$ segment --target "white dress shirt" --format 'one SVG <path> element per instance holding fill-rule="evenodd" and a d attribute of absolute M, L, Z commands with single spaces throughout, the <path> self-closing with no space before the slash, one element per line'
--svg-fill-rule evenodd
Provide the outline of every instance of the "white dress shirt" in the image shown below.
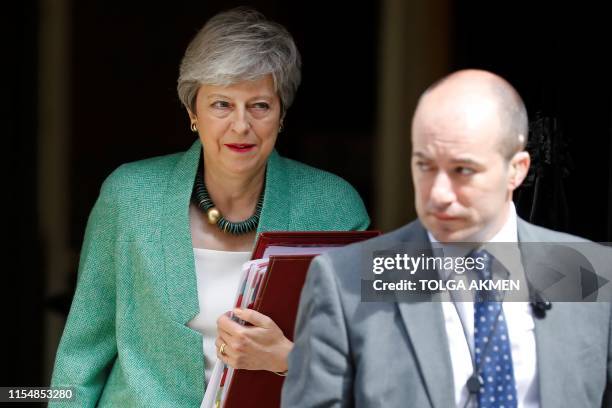
<path fill-rule="evenodd" d="M 250 259 L 251 252 L 233 252 L 194 248 L 195 266 L 196 271 L 198 299 L 200 312 L 187 324 L 189 327 L 202 333 L 203 337 L 203 347 L 205 363 L 205 378 L 208 383 L 217 358 L 216 353 L 215 340 L 217 336 L 217 319 L 224 313 L 233 309 L 235 297 L 240 282 L 242 265 Z"/>
<path fill-rule="evenodd" d="M 508 329 L 511 346 L 514 375 L 517 388 L 518 407 L 531 408 L 539 408 L 539 396 L 534 323 L 530 304 L 526 302 L 503 302 L 503 309 Z M 457 407 L 464 407 L 469 395 L 466 384 L 473 372 L 472 357 L 469 349 L 473 348 L 474 316 L 474 307 L 473 302 L 443 302 L 442 305 L 453 371 L 453 376 L 455 388 L 455 400 Z M 515 206 L 511 203 L 508 218 L 502 228 L 489 242 L 518 242 L 517 223 L 517 218 Z M 514 247 L 509 260 L 497 259 L 505 266 L 509 263 L 514 263 L 513 268 L 517 268 L 516 260 L 520 260 L 520 253 L 518 247 Z M 442 247 L 445 255 L 452 255 L 453 248 L 439 243 L 428 231 L 429 240 L 438 247 Z M 473 396 L 470 402 L 470 406 L 477 407 L 477 397 Z M 519 273 L 524 275 L 522 267 L 518 266 Z"/>

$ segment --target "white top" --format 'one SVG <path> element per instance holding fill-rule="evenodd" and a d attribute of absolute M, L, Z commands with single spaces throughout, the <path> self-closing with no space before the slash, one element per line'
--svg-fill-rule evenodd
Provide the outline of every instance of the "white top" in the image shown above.
<path fill-rule="evenodd" d="M 200 312 L 187 324 L 189 327 L 202 333 L 203 337 L 203 347 L 205 363 L 205 377 L 208 384 L 215 363 L 217 359 L 216 354 L 215 340 L 217 336 L 217 319 L 224 313 L 233 309 L 234 298 L 240 281 L 242 265 L 250 259 L 251 252 L 240 252 L 222 251 L 194 248 L 194 252 L 199 308 Z"/>
<path fill-rule="evenodd" d="M 517 388 L 518 407 L 529 408 L 539 408 L 539 396 L 534 325 L 531 307 L 528 302 L 503 302 L 503 309 L 510 339 L 515 380 Z M 457 407 L 464 407 L 469 395 L 466 384 L 473 371 L 471 356 L 468 344 L 473 348 L 474 314 L 473 302 L 457 302 L 456 306 L 451 302 L 443 302 L 442 304 L 449 349 L 453 370 L 453 375 L 455 387 L 455 401 Z M 518 242 L 517 219 L 515 206 L 511 203 L 508 219 L 502 228 L 489 242 Z M 430 241 L 442 246 L 446 256 L 446 247 L 442 245 L 428 232 Z M 520 260 L 520 253 L 517 246 L 513 259 Z M 477 398 L 472 397 L 471 407 L 477 407 Z M 458 313 L 466 326 L 467 340 Z M 499 261 L 505 264 L 504 260 Z"/>

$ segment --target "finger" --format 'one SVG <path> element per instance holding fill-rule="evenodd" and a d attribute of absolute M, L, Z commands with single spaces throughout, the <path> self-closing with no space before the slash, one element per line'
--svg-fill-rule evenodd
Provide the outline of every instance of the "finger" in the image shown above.
<path fill-rule="evenodd" d="M 222 344 L 226 344 L 225 350 L 229 345 L 234 343 L 235 339 L 230 338 L 222 334 L 218 334 L 215 340 L 215 346 L 218 350 L 220 348 Z"/>
<path fill-rule="evenodd" d="M 223 343 L 227 344 L 227 341 L 225 340 L 221 337 L 217 337 L 215 341 L 215 346 L 217 351 L 218 351 Z"/>
<path fill-rule="evenodd" d="M 226 331 L 218 328 L 217 335 L 217 336 L 221 338 L 221 340 L 226 342 L 226 343 L 232 340 L 236 335 Z"/>
<path fill-rule="evenodd" d="M 226 362 L 229 357 L 229 352 L 230 348 L 229 344 L 226 343 L 218 339 L 215 343 L 216 349 L 216 354 L 218 359 L 220 359 L 224 362 Z M 220 352 L 223 347 L 223 353 Z"/>
<path fill-rule="evenodd" d="M 248 322 L 254 326 L 264 328 L 269 328 L 275 325 L 271 318 L 263 314 L 251 309 L 245 309 L 235 308 L 233 311 L 236 316 L 243 320 Z"/>
<path fill-rule="evenodd" d="M 228 364 L 228 357 L 226 353 L 225 353 L 222 355 L 220 354 L 218 350 L 217 351 L 216 356 L 217 354 L 217 359 L 221 361 L 226 364 Z"/>
<path fill-rule="evenodd" d="M 244 327 L 238 323 L 234 321 L 225 314 L 222 314 L 217 320 L 217 325 L 218 331 L 223 331 L 227 333 L 231 336 L 235 334 L 239 330 Z"/>
<path fill-rule="evenodd" d="M 217 331 L 218 335 L 222 334 L 225 338 L 230 339 L 242 336 L 247 328 L 239 324 L 232 325 L 228 324 L 226 325 L 217 327 Z"/>

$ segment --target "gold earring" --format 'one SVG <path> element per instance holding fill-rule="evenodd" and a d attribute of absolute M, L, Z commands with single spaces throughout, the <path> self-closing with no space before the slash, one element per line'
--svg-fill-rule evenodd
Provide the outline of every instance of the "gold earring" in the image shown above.
<path fill-rule="evenodd" d="M 196 123 L 194 122 L 192 122 L 190 127 L 192 132 L 196 133 L 198 132 Z"/>
<path fill-rule="evenodd" d="M 283 124 L 282 122 L 279 124 L 278 133 L 281 133 L 283 130 Z"/>

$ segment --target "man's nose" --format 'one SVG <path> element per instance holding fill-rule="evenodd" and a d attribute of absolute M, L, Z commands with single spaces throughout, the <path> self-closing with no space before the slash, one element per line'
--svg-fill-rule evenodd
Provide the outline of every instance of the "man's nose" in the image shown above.
<path fill-rule="evenodd" d="M 452 203 L 455 199 L 455 194 L 453 186 L 452 181 L 446 172 L 440 170 L 435 176 L 431 190 L 430 197 L 431 204 L 438 209 L 444 208 Z"/>

